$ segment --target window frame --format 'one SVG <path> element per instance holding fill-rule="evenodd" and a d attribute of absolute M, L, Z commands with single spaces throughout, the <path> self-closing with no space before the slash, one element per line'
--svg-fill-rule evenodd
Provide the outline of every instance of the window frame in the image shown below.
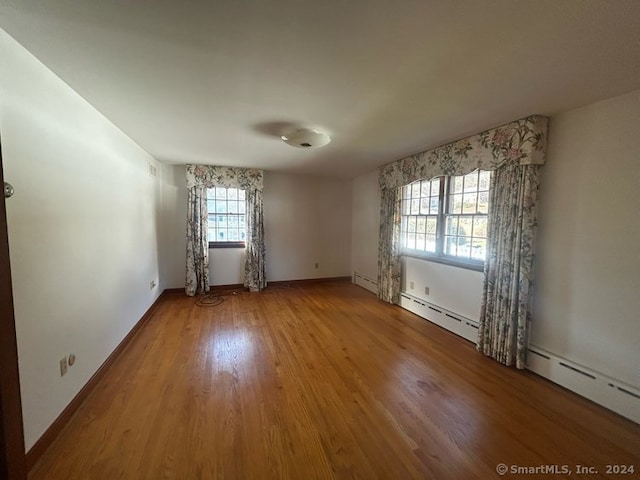
<path fill-rule="evenodd" d="M 423 250 L 411 249 L 401 245 L 407 241 L 403 236 L 406 232 L 401 227 L 400 238 L 401 243 L 400 254 L 402 256 L 417 258 L 442 264 L 478 271 L 484 271 L 484 266 L 485 260 L 481 260 L 450 255 L 445 253 L 446 230 L 447 218 L 453 216 L 477 216 L 486 214 L 454 214 L 450 213 L 451 209 L 452 195 L 452 183 L 455 177 L 464 175 L 441 175 L 429 180 L 418 180 L 421 182 L 430 182 L 436 178 L 440 179 L 438 202 L 438 208 L 436 232 L 436 248 L 434 253 Z M 404 188 L 417 182 L 417 181 L 402 187 L 401 203 L 405 201 Z M 404 210 L 402 210 L 401 217 L 412 216 L 404 214 Z M 469 173 L 477 173 L 480 169 L 476 169 Z M 417 216 L 427 217 L 429 215 L 419 214 Z M 489 188 L 488 193 L 491 189 L 491 178 L 490 178 Z M 487 211 L 486 217 L 488 222 L 489 211 Z M 475 237 L 471 236 L 471 240 Z"/>
<path fill-rule="evenodd" d="M 246 249 L 246 240 L 231 241 L 227 240 L 223 241 L 214 241 L 208 240 L 208 249 L 231 248 Z M 214 188 L 224 188 L 228 193 L 229 188 L 233 188 L 239 192 L 241 191 L 245 192 L 245 213 L 243 214 L 235 214 L 239 216 L 244 215 L 245 217 L 245 228 L 244 232 L 246 237 L 246 219 L 247 215 L 246 206 L 246 191 L 240 188 L 232 187 L 213 187 L 211 188 L 207 188 L 207 201 L 211 200 L 208 198 L 208 191 Z M 227 211 L 223 213 L 219 212 L 207 212 L 209 217 L 212 215 L 224 215 L 228 216 L 233 214 Z M 237 200 L 238 202 L 241 200 Z"/>

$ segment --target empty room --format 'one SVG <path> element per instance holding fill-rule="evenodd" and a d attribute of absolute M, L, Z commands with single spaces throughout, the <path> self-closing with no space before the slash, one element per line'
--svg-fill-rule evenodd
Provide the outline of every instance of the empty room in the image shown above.
<path fill-rule="evenodd" d="M 351 479 L 640 478 L 640 3 L 636 0 L 424 0 L 140 2 L 92 0 L 0 0 L 0 172 L 5 189 L 0 214 L 0 479 Z"/>

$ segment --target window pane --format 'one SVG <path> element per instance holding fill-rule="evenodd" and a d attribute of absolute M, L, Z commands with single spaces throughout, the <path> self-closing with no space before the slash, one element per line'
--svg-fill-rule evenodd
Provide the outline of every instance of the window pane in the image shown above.
<path fill-rule="evenodd" d="M 230 229 L 229 232 L 229 236 L 228 240 L 233 241 L 237 241 L 238 239 L 238 230 L 236 229 Z"/>
<path fill-rule="evenodd" d="M 458 218 L 456 217 L 447 217 L 446 222 L 446 231 L 447 235 L 457 235 L 458 229 Z"/>
<path fill-rule="evenodd" d="M 411 185 L 412 187 L 411 198 L 419 198 L 420 196 L 420 182 L 416 182 Z"/>
<path fill-rule="evenodd" d="M 420 214 L 424 215 L 428 215 L 430 212 L 430 205 L 429 198 L 422 198 L 420 201 Z"/>
<path fill-rule="evenodd" d="M 430 209 L 429 213 L 432 214 L 437 215 L 438 213 L 438 209 L 439 201 L 438 197 L 432 197 L 430 200 Z"/>
<path fill-rule="evenodd" d="M 228 213 L 238 213 L 238 202 L 236 201 L 230 201 L 232 200 L 228 201 Z"/>
<path fill-rule="evenodd" d="M 417 224 L 416 231 L 419 233 L 425 233 L 426 231 L 426 218 L 423 216 L 417 217 L 417 221 L 416 226 Z"/>
<path fill-rule="evenodd" d="M 442 178 L 438 177 L 429 182 L 431 183 L 431 196 L 435 197 L 439 197 L 440 183 L 441 179 Z"/>
<path fill-rule="evenodd" d="M 410 213 L 414 215 L 416 215 L 420 213 L 419 206 L 420 208 L 420 200 L 418 199 L 412 199 L 411 202 L 411 209 Z"/>
<path fill-rule="evenodd" d="M 222 215 L 224 216 L 219 216 L 219 219 L 217 227 L 220 228 L 226 228 L 228 225 L 228 219 L 227 215 Z"/>
<path fill-rule="evenodd" d="M 408 226 L 407 231 L 410 232 L 415 232 L 416 230 L 416 217 L 414 216 L 410 216 L 408 219 Z"/>
<path fill-rule="evenodd" d="M 215 211 L 217 213 L 226 213 L 226 201 L 218 201 L 216 202 Z"/>
<path fill-rule="evenodd" d="M 449 236 L 445 236 L 445 254 L 448 255 L 456 256 L 457 254 L 457 249 L 456 238 L 458 237 Z"/>
<path fill-rule="evenodd" d="M 474 239 L 472 247 L 471 258 L 484 261 L 486 257 L 486 240 L 482 239 Z"/>
<path fill-rule="evenodd" d="M 411 249 L 415 249 L 416 247 L 416 240 L 415 233 L 409 232 L 407 235 L 407 248 Z"/>
<path fill-rule="evenodd" d="M 410 210 L 410 200 L 406 199 L 403 199 L 402 204 L 402 215 L 408 215 L 411 213 Z"/>
<path fill-rule="evenodd" d="M 233 200 L 237 200 L 238 196 L 238 189 L 234 188 L 229 188 L 228 191 L 228 199 Z"/>
<path fill-rule="evenodd" d="M 465 178 L 464 179 L 464 191 L 466 192 L 473 191 L 477 191 L 478 183 L 478 172 L 473 172 L 463 177 Z"/>
<path fill-rule="evenodd" d="M 424 197 L 429 197 L 430 195 L 430 187 L 431 183 L 426 181 L 425 182 L 421 182 L 421 196 Z"/>
<path fill-rule="evenodd" d="M 427 220 L 426 230 L 427 234 L 429 234 L 435 236 L 435 235 L 437 231 L 437 217 L 428 217 Z"/>
<path fill-rule="evenodd" d="M 487 226 L 487 218 L 482 216 L 475 216 L 473 222 L 473 237 L 479 237 L 486 238 Z"/>
<path fill-rule="evenodd" d="M 488 214 L 489 193 L 487 192 L 482 192 L 478 194 L 478 202 L 477 211 L 480 213 Z"/>
<path fill-rule="evenodd" d="M 461 194 L 457 194 L 455 195 L 451 195 L 450 198 L 450 212 L 448 213 L 456 214 L 460 214 L 462 213 L 463 199 L 463 195 Z"/>
<path fill-rule="evenodd" d="M 432 253 L 436 253 L 436 236 L 434 235 L 428 235 L 430 234 L 426 235 L 426 240 L 425 251 Z"/>
<path fill-rule="evenodd" d="M 418 233 L 416 236 L 416 249 L 419 250 L 424 251 L 425 249 L 425 237 L 426 237 L 424 233 Z"/>
<path fill-rule="evenodd" d="M 215 200 L 209 199 L 207 199 L 207 208 L 208 212 L 215 212 Z"/>
<path fill-rule="evenodd" d="M 245 191 L 243 190 L 239 190 L 238 195 L 238 199 L 242 201 L 246 200 L 245 199 Z"/>
<path fill-rule="evenodd" d="M 458 236 L 471 236 L 472 232 L 473 221 L 473 217 L 468 217 L 460 217 L 459 220 L 458 232 Z"/>
<path fill-rule="evenodd" d="M 215 198 L 215 189 L 213 188 L 208 188 L 207 191 L 207 199 L 211 199 Z"/>
<path fill-rule="evenodd" d="M 219 230 L 218 233 L 218 241 L 226 241 L 226 230 Z"/>
<path fill-rule="evenodd" d="M 242 214 L 245 214 L 246 212 L 246 205 L 245 201 L 239 201 L 238 203 L 239 205 L 238 212 Z"/>
<path fill-rule="evenodd" d="M 473 214 L 477 211 L 476 207 L 477 203 L 477 193 L 465 193 L 463 198 L 463 209 L 462 213 L 467 214 Z"/>
<path fill-rule="evenodd" d="M 226 188 L 222 188 L 218 187 L 214 190 L 216 191 L 215 195 L 217 199 L 226 199 L 227 197 L 227 192 Z"/>
<path fill-rule="evenodd" d="M 463 177 L 461 176 L 457 176 L 453 177 L 452 185 L 451 190 L 452 188 L 452 193 L 459 193 L 463 191 Z"/>
<path fill-rule="evenodd" d="M 479 185 L 479 189 L 482 190 L 486 190 L 488 191 L 490 186 L 490 182 L 491 172 L 487 171 L 480 171 Z"/>

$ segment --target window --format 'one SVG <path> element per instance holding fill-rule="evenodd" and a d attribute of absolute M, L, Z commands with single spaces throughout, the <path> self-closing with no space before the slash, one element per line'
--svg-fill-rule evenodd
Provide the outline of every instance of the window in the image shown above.
<path fill-rule="evenodd" d="M 208 229 L 209 248 L 230 247 L 245 248 L 246 224 L 246 210 L 245 191 L 237 188 L 228 188 L 216 187 L 207 189 Z"/>
<path fill-rule="evenodd" d="M 465 266 L 479 267 L 483 265 L 486 254 L 487 221 L 491 172 L 478 170 L 467 175 L 438 177 L 430 181 L 418 181 L 403 187 L 402 200 L 401 245 L 403 254 L 427 257 Z"/>

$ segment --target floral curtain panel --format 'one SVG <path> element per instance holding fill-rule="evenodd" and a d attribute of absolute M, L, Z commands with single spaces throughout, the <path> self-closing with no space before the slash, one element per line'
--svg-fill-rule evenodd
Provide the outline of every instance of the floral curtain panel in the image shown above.
<path fill-rule="evenodd" d="M 187 263 L 186 290 L 187 296 L 208 291 L 208 241 L 207 237 L 208 215 L 206 204 L 206 189 L 215 187 L 238 188 L 245 190 L 247 202 L 247 221 L 246 256 L 244 272 L 244 285 L 252 291 L 259 291 L 266 287 L 265 272 L 265 251 L 263 217 L 263 171 L 256 169 L 195 165 L 187 165 L 187 187 L 189 191 L 189 207 L 187 225 Z M 196 195 L 200 195 L 205 200 L 197 200 Z M 201 253 L 202 244 L 206 253 Z"/>
<path fill-rule="evenodd" d="M 253 292 L 262 290 L 266 287 L 265 266 L 265 251 L 263 217 L 263 197 L 262 190 L 252 190 L 247 192 L 247 229 L 246 256 L 244 272 L 244 286 Z"/>
<path fill-rule="evenodd" d="M 186 276 L 185 290 L 187 295 L 192 296 L 198 293 L 202 293 L 209 290 L 209 282 L 208 277 L 209 273 L 208 246 L 208 240 L 207 236 L 208 228 L 207 196 L 205 187 L 193 186 L 188 188 L 188 197 L 187 228 L 186 232 L 187 238 L 187 253 Z"/>
<path fill-rule="evenodd" d="M 384 301 L 395 304 L 399 303 L 401 277 L 400 248 L 401 198 L 401 188 L 388 188 L 381 191 L 379 249 L 378 280 L 378 297 Z"/>
<path fill-rule="evenodd" d="M 401 187 L 418 180 L 429 180 L 440 175 L 463 175 L 478 169 L 499 171 L 505 169 L 505 174 L 498 175 L 492 180 L 488 235 L 488 246 L 479 334 L 478 349 L 499 361 L 523 368 L 527 337 L 527 320 L 530 316 L 531 292 L 530 284 L 533 280 L 533 248 L 535 236 L 538 165 L 544 164 L 546 151 L 546 135 L 548 119 L 540 116 L 530 116 L 458 141 L 384 165 L 379 169 L 379 185 L 381 192 L 381 218 L 379 240 L 378 280 L 379 286 L 378 296 L 386 302 L 398 303 L 400 290 L 400 261 L 399 244 Z M 505 219 L 503 215 L 510 206 L 493 203 L 517 201 L 518 205 L 510 205 L 519 212 L 515 220 Z M 513 171 L 520 172 L 517 184 L 513 175 L 506 174 Z M 519 193 L 516 198 L 509 197 L 514 191 Z"/>
<path fill-rule="evenodd" d="M 494 172 L 490 194 L 489 230 L 478 340 L 477 345 L 478 350 L 506 365 L 514 365 L 518 368 L 525 368 L 528 339 L 528 328 L 531 318 L 531 290 L 533 278 L 535 235 L 537 220 L 537 197 L 540 167 L 536 165 L 505 165 Z"/>

